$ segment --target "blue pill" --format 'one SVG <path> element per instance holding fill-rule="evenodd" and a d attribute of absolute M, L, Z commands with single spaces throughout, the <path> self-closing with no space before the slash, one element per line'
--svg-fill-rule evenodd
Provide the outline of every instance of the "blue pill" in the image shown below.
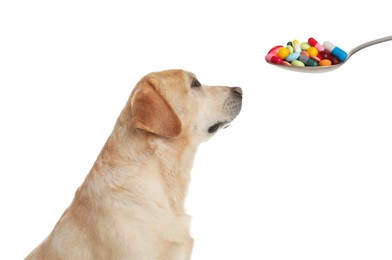
<path fill-rule="evenodd" d="M 294 52 L 290 54 L 284 59 L 289 62 L 290 62 L 294 60 L 297 60 L 299 58 L 300 54 L 301 53 L 295 52 Z"/>
<path fill-rule="evenodd" d="M 323 44 L 324 48 L 328 50 L 331 54 L 337 58 L 342 62 L 344 62 L 347 58 L 348 56 L 346 52 L 341 49 L 330 42 L 329 41 L 325 41 Z"/>

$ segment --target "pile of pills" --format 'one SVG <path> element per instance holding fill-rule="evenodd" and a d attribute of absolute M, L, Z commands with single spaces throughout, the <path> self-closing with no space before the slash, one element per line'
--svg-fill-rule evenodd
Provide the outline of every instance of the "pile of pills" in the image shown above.
<path fill-rule="evenodd" d="M 330 42 L 326 40 L 322 45 L 315 40 L 315 39 L 311 37 L 305 42 L 299 43 L 298 39 L 287 43 L 286 47 L 279 45 L 272 48 L 265 57 L 266 61 L 270 63 L 283 65 L 290 66 L 296 66 L 300 67 L 307 66 L 329 66 L 337 64 L 345 61 L 348 56 L 346 52 L 341 49 Z"/>

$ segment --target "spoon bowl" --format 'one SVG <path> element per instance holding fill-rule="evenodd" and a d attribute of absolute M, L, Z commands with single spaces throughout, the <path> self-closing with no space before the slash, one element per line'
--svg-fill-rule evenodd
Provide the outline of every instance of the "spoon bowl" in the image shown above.
<path fill-rule="evenodd" d="M 281 65 L 270 63 L 271 65 L 284 69 L 297 72 L 310 73 L 320 73 L 332 71 L 339 68 L 347 62 L 352 55 L 361 50 L 370 46 L 380 43 L 392 40 L 392 36 L 389 36 L 385 37 L 366 42 L 354 48 L 348 52 L 347 58 L 345 61 L 335 65 L 327 66 L 304 66 L 306 67 L 291 66 Z"/>

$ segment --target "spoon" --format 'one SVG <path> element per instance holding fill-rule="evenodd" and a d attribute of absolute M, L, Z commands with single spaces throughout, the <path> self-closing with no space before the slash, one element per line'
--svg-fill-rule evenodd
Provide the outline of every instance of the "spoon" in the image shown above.
<path fill-rule="evenodd" d="M 392 40 L 392 36 L 388 36 L 386 37 L 385 37 L 366 42 L 354 48 L 347 53 L 347 59 L 343 62 L 335 65 L 327 66 L 307 66 L 303 67 L 291 66 L 279 65 L 270 63 L 270 64 L 280 68 L 298 72 L 311 73 L 319 73 L 332 71 L 340 67 L 347 62 L 347 61 L 352 55 L 361 50 L 370 46 L 380 43 Z"/>

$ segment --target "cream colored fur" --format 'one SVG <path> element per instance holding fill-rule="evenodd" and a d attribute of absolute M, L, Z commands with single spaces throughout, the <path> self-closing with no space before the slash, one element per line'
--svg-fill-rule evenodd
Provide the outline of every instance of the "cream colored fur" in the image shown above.
<path fill-rule="evenodd" d="M 190 179 L 190 173 L 198 145 L 212 136 L 219 129 L 225 126 L 235 118 L 241 109 L 242 92 L 239 87 L 232 88 L 219 86 L 213 87 L 198 84 L 194 74 L 181 70 L 169 70 L 149 74 L 142 78 L 135 87 L 117 121 L 112 132 L 83 184 L 79 187 L 71 204 L 65 211 L 48 237 L 28 255 L 26 259 L 33 260 L 55 259 L 84 260 L 112 259 L 117 260 L 125 259 L 138 260 L 185 260 L 191 258 L 193 240 L 190 235 L 190 218 L 185 212 L 184 203 Z"/>

